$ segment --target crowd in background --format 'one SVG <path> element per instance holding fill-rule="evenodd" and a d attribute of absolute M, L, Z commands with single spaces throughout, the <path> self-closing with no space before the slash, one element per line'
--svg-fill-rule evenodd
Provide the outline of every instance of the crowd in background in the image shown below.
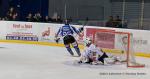
<path fill-rule="evenodd" d="M 47 23 L 51 22 L 55 23 L 54 22 L 58 23 L 62 23 L 63 21 L 61 17 L 62 16 L 57 15 L 59 16 L 53 17 L 49 17 L 48 15 L 44 16 L 43 16 L 38 12 L 34 14 L 30 13 L 27 15 L 26 20 L 26 21 L 31 22 L 47 22 Z"/>
<path fill-rule="evenodd" d="M 14 8 L 12 7 L 11 7 L 6 14 L 6 16 L 2 17 L 0 17 L 0 20 L 16 20 L 18 15 Z"/>
<path fill-rule="evenodd" d="M 114 18 L 113 16 L 109 16 L 109 18 L 105 25 L 107 27 L 121 28 L 127 28 L 127 21 L 121 21 L 123 20 L 119 18 L 121 17 L 117 16 Z"/>
<path fill-rule="evenodd" d="M 28 13 L 27 17 L 26 15 L 26 20 L 24 21 L 33 22 L 51 22 L 62 23 L 63 21 L 61 17 L 61 16 L 58 15 L 54 17 L 49 17 L 48 15 L 44 16 L 41 15 L 40 12 L 38 12 L 34 14 L 30 13 Z M 10 8 L 7 13 L 5 17 L 0 17 L 0 20 L 11 21 L 18 21 L 19 19 L 17 11 L 16 12 L 15 8 L 11 7 Z"/>
<path fill-rule="evenodd" d="M 54 14 L 54 16 L 50 17 L 48 15 L 44 16 L 41 15 L 40 12 L 38 12 L 34 14 L 33 15 L 30 11 L 26 16 L 26 20 L 24 21 L 31 22 L 39 22 L 54 23 L 63 23 L 63 20 L 60 15 Z M 122 18 L 121 20 L 119 16 L 117 16 L 114 18 L 113 16 L 109 16 L 109 18 L 107 22 L 105 22 L 105 27 L 121 28 L 127 28 L 127 22 L 125 21 L 122 22 Z M 5 17 L 0 17 L 0 20 L 11 21 L 19 21 L 18 14 L 14 7 L 10 7 L 10 8 L 7 13 Z M 88 18 L 84 19 L 87 21 L 90 19 Z M 69 21 L 72 21 L 71 17 L 70 19 L 69 17 Z"/>

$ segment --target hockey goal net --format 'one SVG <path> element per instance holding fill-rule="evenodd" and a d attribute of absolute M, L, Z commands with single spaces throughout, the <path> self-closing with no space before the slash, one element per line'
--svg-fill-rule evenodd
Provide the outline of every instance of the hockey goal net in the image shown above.
<path fill-rule="evenodd" d="M 85 28 L 85 29 L 84 33 L 85 37 L 91 38 L 93 41 L 97 46 L 98 47 L 102 48 L 104 51 L 120 57 L 122 61 L 126 62 L 127 67 L 139 68 L 140 67 L 145 67 L 145 65 L 143 64 L 137 63 L 135 57 L 135 53 L 133 47 L 133 34 L 128 32 L 120 32 L 113 30 L 104 29 L 96 28 Z"/>

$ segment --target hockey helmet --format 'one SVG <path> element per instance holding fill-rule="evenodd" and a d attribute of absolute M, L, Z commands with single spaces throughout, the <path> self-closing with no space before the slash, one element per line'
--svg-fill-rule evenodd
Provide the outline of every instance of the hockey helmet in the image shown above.
<path fill-rule="evenodd" d="M 92 40 L 90 38 L 86 38 L 84 42 L 86 45 L 89 44 L 93 43 L 92 42 Z"/>
<path fill-rule="evenodd" d="M 69 25 L 69 23 L 70 23 L 68 19 L 65 20 L 65 25 Z"/>

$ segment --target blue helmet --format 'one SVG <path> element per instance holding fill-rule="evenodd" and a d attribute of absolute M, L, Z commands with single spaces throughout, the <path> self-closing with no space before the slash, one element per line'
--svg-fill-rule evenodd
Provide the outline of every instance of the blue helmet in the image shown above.
<path fill-rule="evenodd" d="M 65 25 L 69 25 L 69 20 L 66 19 L 65 21 Z"/>

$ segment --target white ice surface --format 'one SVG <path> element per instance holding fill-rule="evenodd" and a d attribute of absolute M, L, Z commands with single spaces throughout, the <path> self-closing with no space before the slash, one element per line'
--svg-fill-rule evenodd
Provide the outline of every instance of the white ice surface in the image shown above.
<path fill-rule="evenodd" d="M 72 57 L 67 53 L 66 49 L 61 47 L 42 46 L 23 44 L 16 44 L 0 43 L 0 79 L 150 79 L 150 59 L 148 58 L 139 58 L 138 56 L 137 61 L 146 64 L 146 67 L 144 68 L 128 68 L 124 65 L 110 65 L 106 66 L 98 65 L 100 66 L 82 65 L 74 65 L 73 62 L 78 59 L 80 58 L 76 57 Z M 123 74 L 121 73 L 134 73 L 131 75 Z M 116 73 L 118 74 L 111 75 L 107 74 L 110 73 Z M 144 73 L 143 75 L 135 74 L 136 73 Z M 101 73 L 105 73 L 105 75 L 103 74 Z"/>

